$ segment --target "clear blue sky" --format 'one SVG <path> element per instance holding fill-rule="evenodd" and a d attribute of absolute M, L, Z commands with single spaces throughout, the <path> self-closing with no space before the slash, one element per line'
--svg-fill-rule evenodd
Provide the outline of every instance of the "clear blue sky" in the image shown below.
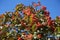
<path fill-rule="evenodd" d="M 0 14 L 1 14 L 7 11 L 15 11 L 13 10 L 17 4 L 22 3 L 25 5 L 31 5 L 33 1 L 34 2 L 38 2 L 38 0 L 0 0 Z M 40 0 L 42 5 L 45 5 L 47 8 L 48 11 L 49 9 L 50 15 L 53 19 L 57 16 L 60 16 L 60 0 Z"/>

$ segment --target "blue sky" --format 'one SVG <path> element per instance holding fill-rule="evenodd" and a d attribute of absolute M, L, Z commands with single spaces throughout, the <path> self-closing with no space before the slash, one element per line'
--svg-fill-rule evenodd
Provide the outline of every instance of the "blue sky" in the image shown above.
<path fill-rule="evenodd" d="M 0 0 L 0 14 L 1 14 L 7 11 L 14 11 L 15 6 L 20 3 L 23 3 L 25 5 L 31 5 L 33 1 L 34 2 L 38 2 L 38 0 Z M 41 4 L 46 6 L 48 11 L 50 12 L 50 16 L 54 19 L 56 16 L 60 16 L 60 0 L 40 0 Z"/>

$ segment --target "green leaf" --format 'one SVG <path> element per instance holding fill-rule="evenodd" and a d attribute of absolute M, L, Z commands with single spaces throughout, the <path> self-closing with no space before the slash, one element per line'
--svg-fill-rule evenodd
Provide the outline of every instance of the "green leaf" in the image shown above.
<path fill-rule="evenodd" d="M 36 25 L 35 23 L 32 27 L 32 31 L 35 31 Z"/>
<path fill-rule="evenodd" d="M 60 33 L 60 27 L 56 27 L 58 33 Z"/>
<path fill-rule="evenodd" d="M 17 11 L 21 11 L 23 8 L 23 4 L 21 3 L 22 4 L 18 4 L 15 9 Z"/>

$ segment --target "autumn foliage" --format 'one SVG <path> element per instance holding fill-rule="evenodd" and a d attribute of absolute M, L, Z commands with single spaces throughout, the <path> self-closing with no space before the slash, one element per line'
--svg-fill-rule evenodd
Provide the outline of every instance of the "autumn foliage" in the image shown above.
<path fill-rule="evenodd" d="M 57 16 L 56 19 L 53 19 L 50 17 L 50 12 L 49 11 L 48 12 L 46 6 L 43 6 L 40 4 L 40 2 L 38 2 L 37 4 L 35 2 L 32 3 L 32 6 L 25 6 L 24 4 L 21 3 L 21 4 L 19 4 L 16 7 L 14 12 L 6 12 L 6 13 L 4 13 L 4 14 L 0 15 L 0 40 L 15 40 L 16 39 L 16 40 L 39 40 L 40 38 L 41 40 L 48 40 L 48 39 L 46 39 L 46 38 L 48 38 L 47 36 L 48 36 L 48 33 L 49 35 L 53 35 L 54 36 L 54 33 L 56 33 L 56 34 L 60 33 L 60 16 Z M 39 5 L 40 9 L 36 9 Z M 50 33 L 50 34 L 49 33 Z M 45 38 L 45 39 L 44 38 Z"/>

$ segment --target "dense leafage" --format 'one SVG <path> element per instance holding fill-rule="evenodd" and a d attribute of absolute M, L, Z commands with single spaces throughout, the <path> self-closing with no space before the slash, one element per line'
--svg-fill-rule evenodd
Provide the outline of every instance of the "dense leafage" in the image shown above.
<path fill-rule="evenodd" d="M 56 19 L 53 20 L 51 19 L 49 11 L 48 12 L 46 6 L 41 6 L 40 2 L 38 2 L 37 4 L 33 2 L 32 4 L 32 6 L 26 6 L 24 4 L 19 4 L 16 6 L 16 8 L 15 8 L 15 12 L 7 12 L 5 14 L 0 15 L 0 38 L 1 40 L 13 40 L 16 39 L 16 40 L 18 39 L 18 40 L 28 40 L 29 39 L 29 40 L 38 40 L 41 39 L 41 40 L 44 40 L 44 38 L 46 38 L 48 36 L 48 33 L 50 33 L 50 35 L 54 35 L 54 34 L 56 32 L 56 33 L 59 33 L 60 32 L 60 16 L 56 17 Z M 41 8 L 38 10 L 35 9 L 37 6 L 41 6 Z M 23 14 L 23 18 L 21 14 Z M 45 39 L 45 40 L 47 40 L 47 39 Z M 17 36 L 17 35 L 19 35 Z M 56 31 L 57 31 L 57 32 Z"/>

